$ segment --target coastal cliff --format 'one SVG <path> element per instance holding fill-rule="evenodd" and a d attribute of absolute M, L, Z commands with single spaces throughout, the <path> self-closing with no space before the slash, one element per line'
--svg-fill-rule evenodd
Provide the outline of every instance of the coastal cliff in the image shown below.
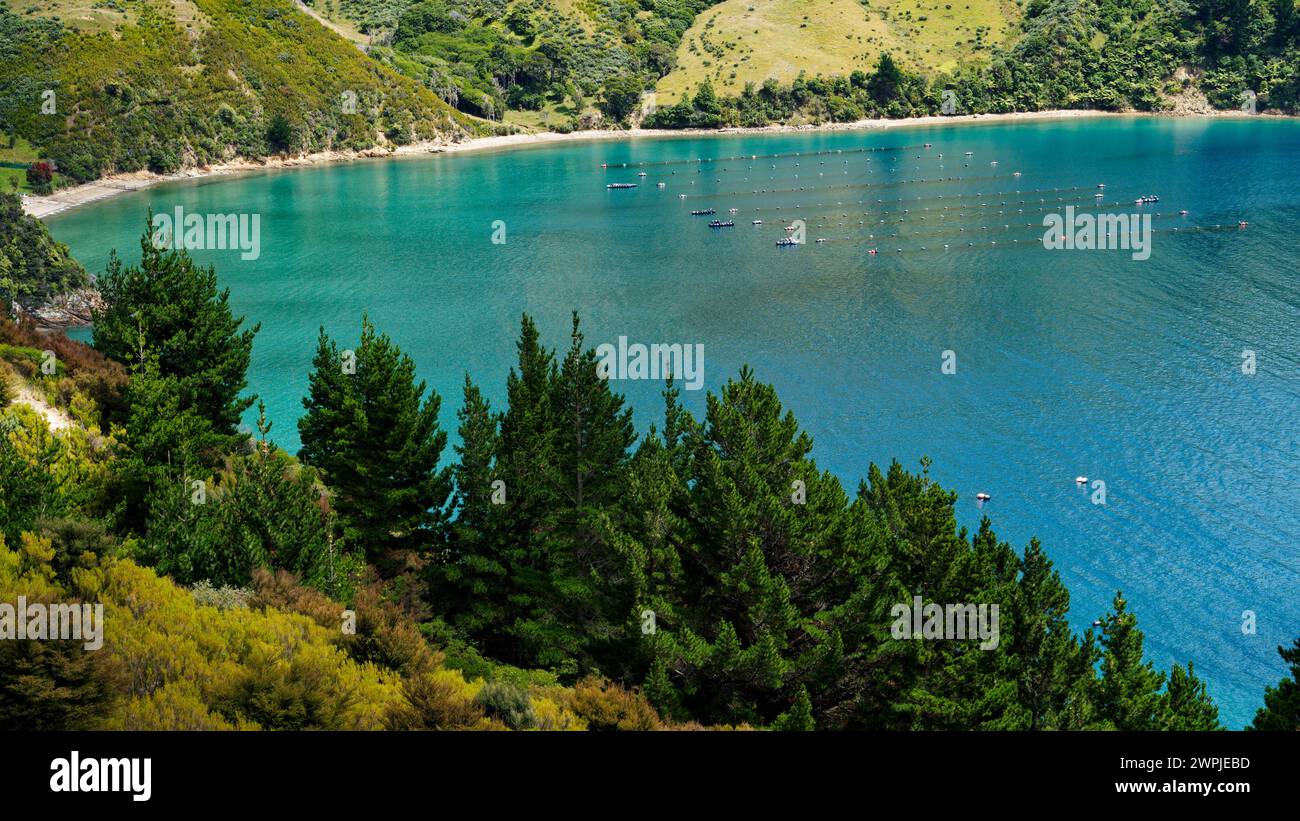
<path fill-rule="evenodd" d="M 105 303 L 101 294 L 93 285 L 40 299 L 18 300 L 12 304 L 11 313 L 14 319 L 20 322 L 29 322 L 38 330 L 51 331 L 91 324 L 93 312 L 102 311 Z"/>

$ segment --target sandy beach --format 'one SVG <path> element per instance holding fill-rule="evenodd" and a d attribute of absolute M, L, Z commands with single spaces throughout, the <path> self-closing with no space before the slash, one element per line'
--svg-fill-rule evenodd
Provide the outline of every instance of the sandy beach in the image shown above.
<path fill-rule="evenodd" d="M 144 171 L 107 176 L 95 181 L 58 190 L 49 196 L 23 195 L 24 212 L 39 218 L 49 217 L 79 206 L 165 182 L 237 174 L 269 169 L 302 167 L 367 159 L 413 157 L 444 153 L 463 153 L 545 145 L 561 142 L 711 137 L 789 133 L 861 131 L 970 123 L 996 123 L 1107 117 L 1184 117 L 1189 116 L 1232 117 L 1251 116 L 1232 112 L 1187 115 L 1107 112 L 1098 110 L 1053 110 L 1049 111 L 923 117 L 899 119 L 866 119 L 854 122 L 813 125 L 776 125 L 758 128 L 590 130 L 567 133 L 543 132 L 483 137 L 458 142 L 428 141 L 392 148 L 374 148 L 363 151 L 330 151 L 291 157 L 253 161 L 239 160 L 223 164 L 191 168 L 172 174 L 159 175 Z"/>

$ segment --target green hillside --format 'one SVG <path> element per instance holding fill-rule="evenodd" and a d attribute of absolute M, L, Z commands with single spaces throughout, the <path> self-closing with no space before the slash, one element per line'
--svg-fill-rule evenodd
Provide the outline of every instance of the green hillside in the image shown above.
<path fill-rule="evenodd" d="M 927 0 L 886 8 L 884 0 L 869 0 L 857 28 L 840 26 L 845 43 L 839 71 L 826 66 L 824 55 L 798 57 L 801 73 L 787 80 L 794 60 L 780 55 L 816 54 L 818 38 L 833 37 L 812 11 L 786 25 L 758 26 L 783 0 L 749 0 L 748 4 L 729 1 L 700 17 L 681 45 L 677 71 L 660 80 L 661 106 L 650 124 L 662 127 L 712 127 L 790 122 L 850 121 L 862 118 L 1070 109 L 1199 111 L 1240 108 L 1248 98 L 1260 109 L 1295 113 L 1300 105 L 1300 27 L 1295 0 L 1135 0 L 1028 0 L 1022 12 L 964 2 L 936 11 Z M 890 22 L 888 34 L 873 34 L 870 25 L 877 13 Z M 743 31 L 730 9 L 743 7 L 752 27 Z M 708 60 L 691 56 L 692 48 L 710 55 Z M 945 97 L 955 103 L 952 111 L 942 111 Z M 830 0 L 806 6 L 829 9 Z"/>
<path fill-rule="evenodd" d="M 0 130 L 28 140 L 73 180 L 89 180 L 108 172 L 146 169 L 164 172 L 241 157 L 259 158 L 274 154 L 350 149 L 480 133 L 484 127 L 459 114 L 418 83 L 369 59 L 360 49 L 301 11 L 289 0 L 112 0 L 90 4 L 73 0 L 45 0 L 20 7 L 7 1 L 0 8 Z"/>
<path fill-rule="evenodd" d="M 621 120 L 639 108 L 640 94 L 673 68 L 678 43 L 698 14 L 717 0 L 341 0 L 311 0 L 313 12 L 329 22 L 353 27 L 364 35 L 371 57 L 423 83 L 461 111 L 480 117 L 528 127 L 558 130 L 592 127 L 602 118 Z"/>
<path fill-rule="evenodd" d="M 1264 108 L 1295 111 L 1300 60 L 1294 0 L 791 0 L 313 0 L 315 14 L 362 33 L 373 57 L 424 84 L 453 106 L 476 116 L 539 129 L 564 130 L 614 124 L 711 127 L 939 114 L 945 90 L 955 92 L 959 114 L 1067 108 L 1122 110 L 1199 110 L 1237 107 L 1248 90 Z"/>
<path fill-rule="evenodd" d="M 676 68 L 656 84 L 659 104 L 674 102 L 708 78 L 721 94 L 738 94 L 749 81 L 760 85 L 769 78 L 788 85 L 802 72 L 809 76 L 845 74 L 874 67 L 882 53 L 891 53 L 905 68 L 922 73 L 955 70 L 961 62 L 986 58 L 990 47 L 1005 41 L 1021 14 L 1016 4 L 997 0 L 854 0 L 728 0 L 701 14 L 686 33 L 676 55 Z"/>
<path fill-rule="evenodd" d="M 15 300 L 38 300 L 89 285 L 88 273 L 70 254 L 67 246 L 52 239 L 43 223 L 23 213 L 18 196 L 0 191 L 0 310 Z"/>

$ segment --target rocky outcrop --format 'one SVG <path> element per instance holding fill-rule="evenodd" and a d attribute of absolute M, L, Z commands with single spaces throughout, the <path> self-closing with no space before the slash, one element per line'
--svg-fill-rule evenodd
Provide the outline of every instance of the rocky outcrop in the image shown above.
<path fill-rule="evenodd" d="M 1180 67 L 1175 73 L 1172 79 L 1180 89 L 1177 93 L 1163 95 L 1163 108 L 1170 114 L 1177 116 L 1206 116 L 1218 113 L 1209 102 L 1206 96 L 1199 88 L 1200 72 L 1187 67 Z"/>
<path fill-rule="evenodd" d="M 95 287 L 87 287 L 70 291 L 50 298 L 41 302 L 15 303 L 13 309 L 14 319 L 30 321 L 36 328 L 43 330 L 54 330 L 91 324 L 92 312 L 103 310 L 105 300 Z"/>

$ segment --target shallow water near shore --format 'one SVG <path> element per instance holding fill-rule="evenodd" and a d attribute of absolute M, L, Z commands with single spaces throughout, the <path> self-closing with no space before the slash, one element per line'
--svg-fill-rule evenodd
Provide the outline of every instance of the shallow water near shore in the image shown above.
<path fill-rule="evenodd" d="M 705 389 L 715 391 L 748 362 L 815 438 L 814 456 L 852 491 L 870 463 L 897 459 L 912 470 L 929 455 L 933 477 L 959 493 L 958 520 L 974 528 L 983 514 L 1018 548 L 1040 537 L 1072 593 L 1072 622 L 1082 631 L 1123 591 L 1147 636 L 1146 651 L 1160 669 L 1192 659 L 1230 727 L 1244 726 L 1285 669 L 1274 649 L 1300 635 L 1300 505 L 1296 413 L 1300 405 L 1300 175 L 1300 124 L 1295 121 L 1110 119 L 564 144 L 500 153 L 369 162 L 168 184 L 86 206 L 48 220 L 52 231 L 92 271 L 102 270 L 111 248 L 134 262 L 147 210 L 260 215 L 260 256 L 245 262 L 237 251 L 192 251 L 215 267 L 236 311 L 261 324 L 248 379 L 275 424 L 271 437 L 292 452 L 318 328 L 352 344 L 364 310 L 414 358 L 422 377 L 443 396 L 442 425 L 453 429 L 465 371 L 500 405 L 522 311 L 534 315 L 548 344 L 566 348 L 571 310 L 579 310 L 589 346 L 618 341 L 703 344 Z M 1044 212 L 1092 205 L 1100 182 L 1106 211 L 1153 213 L 1151 258 L 1136 261 L 1128 251 L 1045 250 L 1041 243 Z M 662 415 L 661 384 L 620 380 L 642 432 Z M 798 217 L 807 222 L 807 245 L 778 250 L 782 225 Z M 1076 486 L 1076 475 L 1106 482 L 1106 505 L 1092 504 L 1094 488 Z M 704 391 L 683 394 L 692 411 L 703 413 Z M 941 373 L 943 351 L 956 353 L 956 374 Z M 1242 633 L 1243 611 L 1256 613 L 1257 634 Z M 1257 372 L 1241 372 L 1246 349 L 1256 352 Z M 736 220 L 735 228 L 709 229 L 708 219 Z M 639 182 L 636 189 L 607 191 L 610 182 Z M 600 163 L 654 163 L 602 171 Z M 1146 194 L 1159 194 L 1159 204 L 1134 206 Z M 975 493 L 993 497 L 981 511 Z"/>

